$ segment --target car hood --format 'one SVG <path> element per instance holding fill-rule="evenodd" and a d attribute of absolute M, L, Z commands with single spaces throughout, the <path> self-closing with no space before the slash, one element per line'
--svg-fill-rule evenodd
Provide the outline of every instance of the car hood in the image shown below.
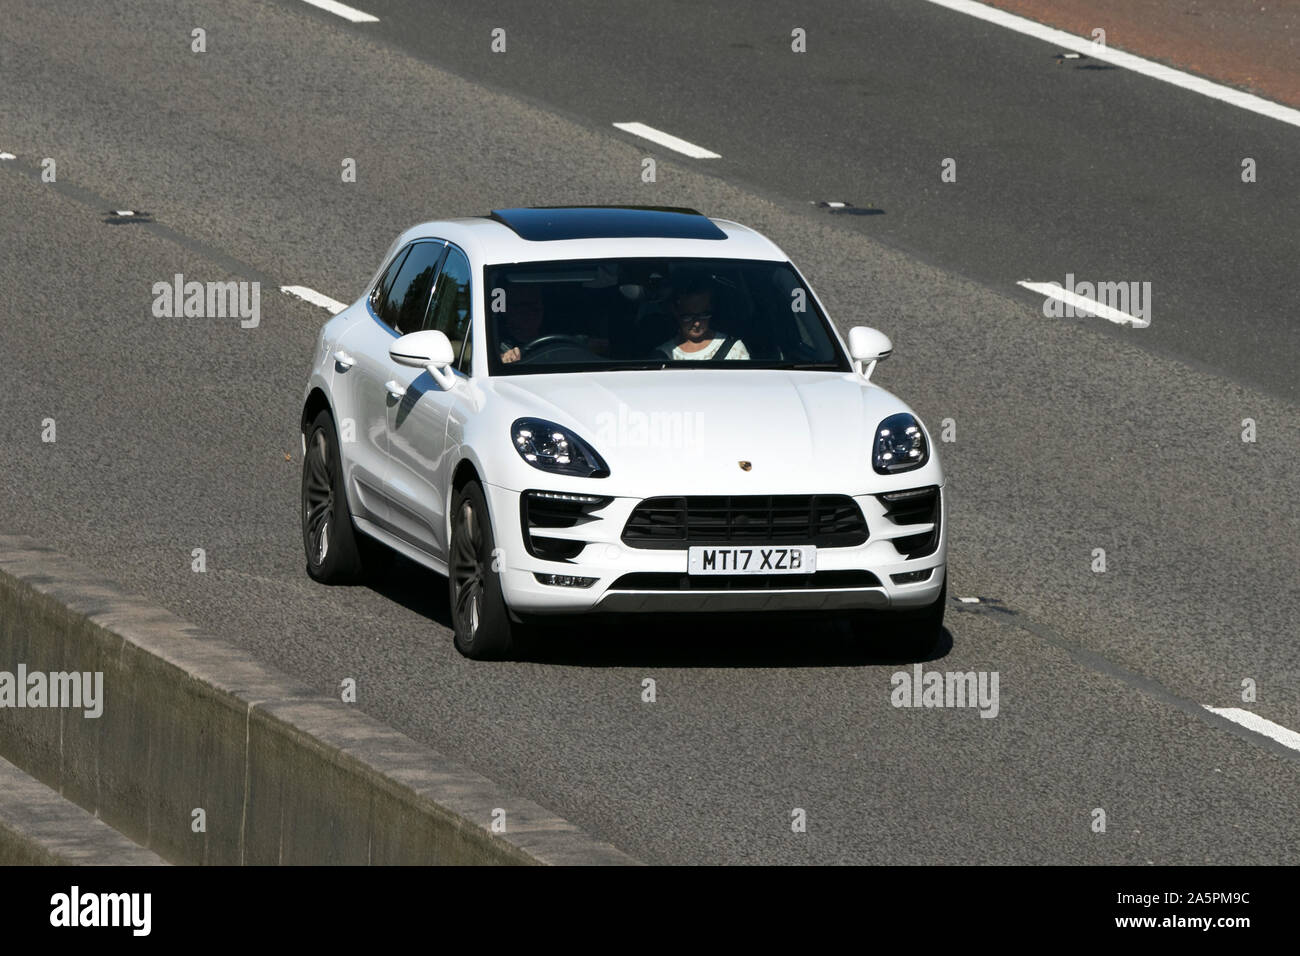
<path fill-rule="evenodd" d="M 500 418 L 539 417 L 572 429 L 602 456 L 611 470 L 602 493 L 618 495 L 840 493 L 857 494 L 939 481 L 937 465 L 899 476 L 879 476 L 870 465 L 870 440 L 878 423 L 888 415 L 911 410 L 895 396 L 851 373 L 768 370 L 666 369 L 662 370 L 506 377 L 490 379 Z"/>

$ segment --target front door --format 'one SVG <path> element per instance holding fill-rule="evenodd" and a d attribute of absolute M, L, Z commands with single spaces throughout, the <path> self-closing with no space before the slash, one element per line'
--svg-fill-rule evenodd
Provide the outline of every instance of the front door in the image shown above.
<path fill-rule="evenodd" d="M 402 523 L 405 533 L 423 550 L 442 561 L 447 555 L 445 494 L 451 478 L 446 437 L 448 416 L 456 403 L 464 401 L 464 385 L 445 392 L 426 370 L 396 366 L 395 377 L 404 389 L 401 398 L 390 405 L 388 421 L 390 467 L 389 472 L 390 503 L 394 518 Z M 458 375 L 468 371 L 466 341 L 469 335 L 471 310 L 470 264 L 462 250 L 449 245 L 421 328 L 442 331 L 452 343 Z"/>

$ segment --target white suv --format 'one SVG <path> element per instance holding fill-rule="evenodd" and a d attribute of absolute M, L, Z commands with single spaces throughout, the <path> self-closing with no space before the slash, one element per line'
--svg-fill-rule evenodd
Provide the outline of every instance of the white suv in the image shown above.
<path fill-rule="evenodd" d="M 799 272 L 776 246 L 750 228 L 682 209 L 593 207 L 508 210 L 415 226 L 396 239 L 365 295 L 322 328 L 303 405 L 302 528 L 310 576 L 327 584 L 358 579 L 378 543 L 448 578 L 456 646 L 474 659 L 505 656 L 521 630 L 542 616 L 594 612 L 723 612 L 779 610 L 843 615 L 865 637 L 917 656 L 931 650 L 941 631 L 946 595 L 944 477 L 927 429 L 903 402 L 868 380 L 875 363 L 891 354 L 888 337 L 870 328 L 852 328 L 845 344 Z"/>

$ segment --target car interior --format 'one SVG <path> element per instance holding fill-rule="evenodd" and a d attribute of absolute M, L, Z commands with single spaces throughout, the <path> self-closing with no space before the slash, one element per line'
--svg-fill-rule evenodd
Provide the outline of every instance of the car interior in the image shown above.
<path fill-rule="evenodd" d="M 716 260 L 703 263 L 692 261 L 623 260 L 615 262 L 564 263 L 528 264 L 488 268 L 488 286 L 506 288 L 507 313 L 510 289 L 527 283 L 540 288 L 544 317 L 534 350 L 525 349 L 521 361 L 554 364 L 607 360 L 638 361 L 668 358 L 660 347 L 678 337 L 678 324 L 672 307 L 675 288 L 707 288 L 712 298 L 712 331 L 742 340 L 753 362 L 835 362 L 835 351 L 807 293 L 791 268 L 785 263 Z M 500 339 L 505 318 L 497 317 L 495 337 Z M 798 299 L 805 305 L 802 311 L 790 307 Z"/>

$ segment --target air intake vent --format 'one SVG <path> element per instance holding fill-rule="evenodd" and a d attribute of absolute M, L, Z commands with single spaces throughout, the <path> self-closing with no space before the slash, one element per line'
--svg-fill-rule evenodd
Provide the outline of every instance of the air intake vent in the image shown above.
<path fill-rule="evenodd" d="M 542 559 L 563 562 L 571 561 L 583 551 L 587 542 L 579 538 L 550 536 L 544 533 L 550 529 L 571 529 L 597 519 L 593 513 L 608 505 L 613 499 L 608 497 L 547 491 L 531 490 L 520 495 L 521 526 L 525 545 L 529 554 Z"/>
<path fill-rule="evenodd" d="M 933 523 L 933 529 L 917 534 L 894 539 L 893 543 L 900 554 L 909 559 L 923 557 L 934 552 L 938 547 L 942 511 L 940 493 L 937 486 L 881 494 L 876 497 L 886 509 L 885 517 L 898 526 Z"/>

